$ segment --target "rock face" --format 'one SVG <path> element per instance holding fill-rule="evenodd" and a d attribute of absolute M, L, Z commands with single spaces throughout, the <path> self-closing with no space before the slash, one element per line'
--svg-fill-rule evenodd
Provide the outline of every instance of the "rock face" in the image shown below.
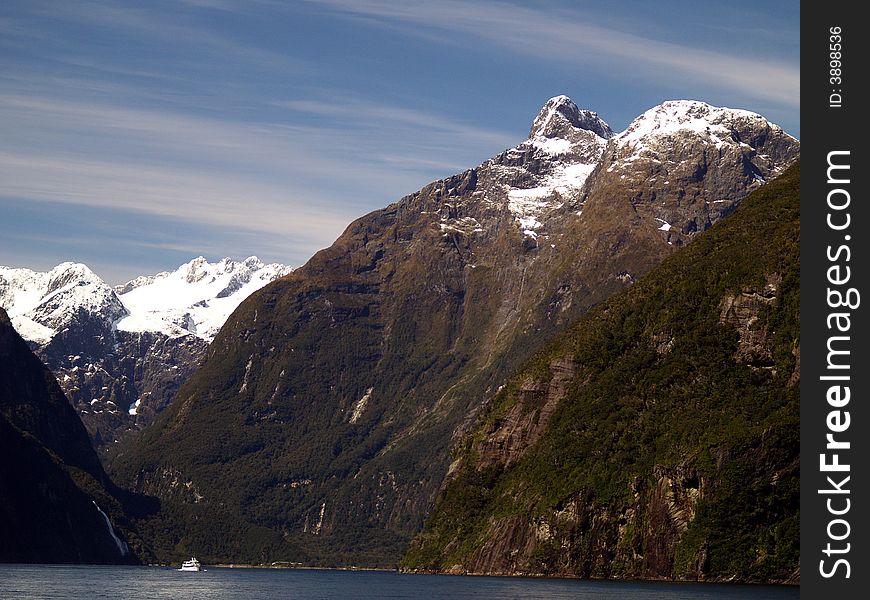
<path fill-rule="evenodd" d="M 799 578 L 799 365 L 796 350 L 799 338 L 799 169 L 795 167 L 742 203 L 734 215 L 661 264 L 638 283 L 597 307 L 525 364 L 481 414 L 475 426 L 455 446 L 455 459 L 424 532 L 415 539 L 403 564 L 408 570 L 484 574 L 784 582 Z"/>
<path fill-rule="evenodd" d="M 577 366 L 571 357 L 555 359 L 549 366 L 551 375 L 545 382 L 531 378 L 524 381 L 518 391 L 518 402 L 503 415 L 488 425 L 485 438 L 479 444 L 479 463 L 482 468 L 496 464 L 509 465 L 523 456 L 525 452 L 532 448 L 546 430 L 549 420 L 561 400 L 565 397 L 569 384 L 573 382 L 577 374 Z"/>
<path fill-rule="evenodd" d="M 770 332 L 766 329 L 758 327 L 760 310 L 775 305 L 782 282 L 780 276 L 771 276 L 763 286 L 748 286 L 731 296 L 723 298 L 721 305 L 720 322 L 735 327 L 739 334 L 739 344 L 734 358 L 746 364 L 757 370 L 775 369 L 775 362 L 771 350 Z"/>
<path fill-rule="evenodd" d="M 6 312 L 0 307 L 0 454 L 4 458 L 0 462 L 0 562 L 79 563 L 128 563 L 137 561 L 127 542 L 139 542 L 130 528 L 116 491 L 103 470 L 81 422 L 52 375 L 30 350 L 24 340 L 16 333 Z"/>
<path fill-rule="evenodd" d="M 199 364 L 208 345 L 231 311 L 251 292 L 291 270 L 281 265 L 265 265 L 254 257 L 238 262 L 225 259 L 212 265 L 200 256 L 173 272 L 138 278 L 114 290 L 83 264 L 64 263 L 45 273 L 0 267 L 0 306 L 7 308 L 15 327 L 54 373 L 82 419 L 101 457 L 105 457 L 113 445 L 129 438 L 167 406 L 182 383 L 188 379 Z"/>
<path fill-rule="evenodd" d="M 316 254 L 305 266 L 251 296 L 232 316 L 210 347 L 202 366 L 160 418 L 114 466 L 121 480 L 151 494 L 168 489 L 160 480 L 164 472 L 199 489 L 201 501 L 167 501 L 165 518 L 178 517 L 178 537 L 159 542 L 168 551 L 182 543 L 204 548 L 219 560 L 258 560 L 260 555 L 245 555 L 244 540 L 214 537 L 209 524 L 220 518 L 255 529 L 271 560 L 296 560 L 325 564 L 394 565 L 429 509 L 448 467 L 448 450 L 522 361 L 591 307 L 630 284 L 737 205 L 748 194 L 797 159 L 799 143 L 757 115 L 689 102 L 668 103 L 638 118 L 624 133 L 616 135 L 593 112 L 580 110 L 565 96 L 547 102 L 532 126 L 529 139 L 476 167 L 437 182 L 351 224 L 332 246 Z M 537 438 L 561 392 L 558 384 L 527 388 L 528 404 L 541 410 L 537 418 L 500 431 L 500 443 L 514 448 Z M 566 373 L 574 367 L 558 362 L 554 372 Z"/>

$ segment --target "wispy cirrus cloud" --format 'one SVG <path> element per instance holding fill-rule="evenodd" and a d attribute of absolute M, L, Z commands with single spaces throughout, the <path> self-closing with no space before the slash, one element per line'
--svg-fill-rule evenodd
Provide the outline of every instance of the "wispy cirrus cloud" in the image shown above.
<path fill-rule="evenodd" d="M 110 235 L 112 250 L 99 256 L 120 274 L 124 262 L 143 264 L 142 252 L 177 252 L 226 248 L 237 254 L 276 252 L 267 259 L 299 263 L 320 247 L 328 245 L 353 218 L 389 203 L 435 179 L 461 171 L 520 141 L 537 109 L 550 94 L 575 92 L 618 127 L 667 96 L 729 102 L 798 124 L 798 64 L 743 56 L 729 50 L 731 34 L 714 29 L 720 21 L 701 9 L 690 16 L 717 39 L 717 46 L 670 35 L 676 26 L 669 17 L 649 28 L 623 4 L 591 11 L 568 0 L 533 4 L 501 0 L 461 1 L 311 0 L 116 0 L 8 0 L 0 9 L 0 206 L 0 257 L 36 255 L 42 243 L 45 256 L 69 257 L 92 244 L 94 236 Z M 773 9 L 761 10 L 754 39 L 789 39 Z M 787 58 L 792 47 L 784 42 L 776 51 Z M 51 220 L 51 235 L 41 235 Z"/>
<path fill-rule="evenodd" d="M 798 65 L 756 57 L 749 59 L 697 47 L 655 39 L 579 20 L 575 13 L 503 2 L 476 2 L 411 0 L 399 3 L 382 0 L 310 0 L 346 15 L 362 16 L 371 20 L 404 25 L 408 34 L 441 29 L 445 43 L 453 44 L 463 36 L 477 44 L 482 40 L 518 55 L 532 56 L 556 62 L 599 66 L 615 69 L 629 77 L 661 81 L 691 79 L 713 87 L 735 89 L 750 97 L 799 107 L 800 74 Z"/>
<path fill-rule="evenodd" d="M 3 196 L 137 211 L 172 218 L 244 228 L 272 235 L 283 235 L 296 228 L 319 240 L 333 239 L 353 217 L 386 204 L 430 181 L 436 173 L 447 175 L 467 164 L 464 156 L 453 163 L 442 159 L 457 142 L 476 148 L 481 159 L 516 141 L 510 136 L 416 110 L 360 100 L 303 100 L 275 102 L 274 122 L 247 122 L 209 118 L 170 111 L 91 103 L 19 93 L 0 93 L 0 119 L 7 124 L 7 134 L 0 142 L 0 177 Z M 329 117 L 322 125 L 299 125 L 298 112 Z M 282 122 L 282 111 L 295 113 Z M 416 141 L 424 131 L 425 142 Z"/>
<path fill-rule="evenodd" d="M 283 234 L 298 226 L 320 238 L 338 233 L 348 220 L 347 211 L 332 206 L 321 196 L 233 174 L 223 175 L 214 172 L 185 167 L 153 166 L 117 161 L 78 160 L 64 156 L 28 156 L 0 153 L 0 179 L 4 180 L 3 196 L 41 200 L 111 209 L 121 209 L 179 220 L 252 230 L 265 234 Z"/>
<path fill-rule="evenodd" d="M 26 17 L 9 17 L 0 20 L 0 32 L 8 39 L 3 43 L 13 43 L 22 38 L 27 41 L 42 40 L 56 42 L 56 27 L 65 25 L 82 28 L 115 38 L 122 37 L 130 46 L 138 48 L 151 63 L 174 63 L 176 67 L 187 61 L 190 68 L 231 63 L 244 64 L 247 68 L 276 73 L 301 73 L 312 68 L 308 62 L 212 27 L 207 26 L 193 15 L 178 11 L 171 12 L 161 3 L 109 3 L 91 0 L 50 0 L 34 4 Z M 66 55 L 57 53 L 54 44 L 46 44 L 45 49 L 36 51 L 55 60 L 65 61 Z M 75 57 L 84 44 L 71 42 L 65 50 Z M 99 56 L 100 64 L 109 64 L 117 58 L 110 54 L 103 54 Z M 221 57 L 223 61 L 213 62 L 214 57 Z M 213 3 L 228 7 L 232 3 Z"/>
<path fill-rule="evenodd" d="M 455 155 L 455 147 L 475 148 L 478 161 L 519 142 L 518 136 L 460 121 L 410 107 L 393 105 L 358 98 L 329 96 L 316 99 L 292 100 L 274 102 L 276 106 L 298 113 L 325 117 L 335 127 L 343 131 L 356 131 L 370 142 L 368 149 L 374 151 L 374 157 L 383 160 L 394 168 L 397 164 L 412 168 L 416 165 L 445 170 L 444 174 L 466 168 L 475 160 L 469 155 L 463 156 L 460 160 L 448 162 L 444 157 Z"/>

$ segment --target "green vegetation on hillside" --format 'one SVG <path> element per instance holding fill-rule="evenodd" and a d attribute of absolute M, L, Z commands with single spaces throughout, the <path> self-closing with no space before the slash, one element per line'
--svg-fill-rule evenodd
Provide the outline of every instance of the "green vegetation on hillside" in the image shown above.
<path fill-rule="evenodd" d="M 121 447 L 108 469 L 119 483 L 160 500 L 160 511 L 137 523 L 160 561 L 179 560 L 193 552 L 205 562 L 296 562 L 327 566 L 395 566 L 432 507 L 448 467 L 450 450 L 510 376 L 553 337 L 569 328 L 576 318 L 644 274 L 742 198 L 756 168 L 747 155 L 707 157 L 701 145 L 682 145 L 673 157 L 683 167 L 667 175 L 631 161 L 612 170 L 603 166 L 578 211 L 561 204 L 547 225 L 551 243 L 531 246 L 508 210 L 503 164 L 494 162 L 441 181 L 352 223 L 332 246 L 316 254 L 304 266 L 252 295 L 236 310 L 210 346 L 201 367 L 152 426 L 146 428 L 132 445 Z M 688 234 L 669 245 L 654 215 L 671 209 Z M 482 225 L 466 235 L 444 227 L 447 221 L 469 217 Z M 783 137 L 769 150 L 785 164 L 798 147 Z M 628 373 L 653 359 L 650 354 L 627 357 L 623 369 Z M 707 159 L 711 177 L 688 166 Z M 534 417 L 542 425 L 551 415 L 552 404 Z M 509 409 L 514 396 L 506 392 L 495 400 Z M 624 341 L 615 337 L 608 352 L 617 356 Z M 539 370 L 547 376 L 551 368 L 544 355 Z M 537 552 L 546 560 L 554 553 L 540 545 Z M 523 379 L 505 389 L 522 391 Z M 600 361 L 607 355 L 595 348 L 593 358 Z"/>
<path fill-rule="evenodd" d="M 778 179 L 753 193 L 730 217 L 669 258 L 635 285 L 593 310 L 529 361 L 504 389 L 456 452 L 463 466 L 443 490 L 423 532 L 413 543 L 402 565 L 408 569 L 547 573 L 599 577 L 658 577 L 785 581 L 798 569 L 799 471 L 799 166 L 795 165 Z M 481 447 L 523 397 L 523 381 L 548 381 L 554 359 L 572 357 L 578 371 L 540 439 L 514 462 L 482 460 Z M 742 295 L 751 314 L 741 328 L 725 314 L 726 301 Z M 526 545 L 504 554 L 493 539 L 506 532 Z"/>

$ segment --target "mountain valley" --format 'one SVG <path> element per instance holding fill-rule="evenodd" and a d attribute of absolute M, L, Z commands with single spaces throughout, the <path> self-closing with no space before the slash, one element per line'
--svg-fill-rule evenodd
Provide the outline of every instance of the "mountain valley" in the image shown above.
<path fill-rule="evenodd" d="M 652 108 L 617 134 L 594 113 L 559 95 L 547 102 L 533 123 L 527 140 L 472 169 L 434 183 L 350 224 L 332 246 L 317 253 L 303 266 L 251 294 L 232 314 L 206 350 L 200 368 L 179 388 L 171 404 L 129 444 L 119 447 L 109 467 L 117 483 L 161 499 L 161 514 L 137 523 L 161 560 L 176 559 L 194 551 L 210 562 L 300 562 L 317 565 L 395 566 L 421 528 L 445 481 L 475 470 L 470 459 L 452 465 L 451 453 L 479 442 L 483 423 L 509 398 L 516 398 L 518 370 L 587 312 L 630 285 L 633 290 L 658 264 L 703 240 L 752 193 L 784 173 L 799 158 L 799 142 L 757 114 L 676 100 Z M 474 555 L 477 537 L 433 531 L 444 505 L 443 496 L 427 531 L 449 546 L 428 545 L 425 535 L 406 560 L 407 568 L 450 569 L 489 572 L 546 572 L 609 576 L 594 563 L 582 568 L 562 558 L 504 566 L 495 552 Z M 504 466 L 553 436 L 544 425 L 561 410 L 558 399 L 547 405 L 548 391 L 577 385 L 578 367 L 569 360 L 552 365 L 553 381 L 525 391 L 545 404 L 530 418 L 543 426 L 524 429 L 515 456 L 493 449 L 493 485 Z M 677 570 L 666 551 L 662 568 L 626 560 L 625 572 L 643 576 L 695 576 L 706 571 Z M 709 335 L 721 335 L 732 352 L 735 333 L 714 328 Z M 660 476 L 676 480 L 677 463 L 666 463 Z M 620 344 L 599 351 L 619 364 Z M 666 443 L 661 431 L 650 430 L 650 443 Z M 657 339 L 666 348 L 674 336 L 663 330 Z M 617 429 L 632 418 L 619 412 Z M 642 545 L 647 538 L 615 537 Z M 496 528 L 486 532 L 510 543 Z M 786 363 L 776 371 L 786 378 Z"/>

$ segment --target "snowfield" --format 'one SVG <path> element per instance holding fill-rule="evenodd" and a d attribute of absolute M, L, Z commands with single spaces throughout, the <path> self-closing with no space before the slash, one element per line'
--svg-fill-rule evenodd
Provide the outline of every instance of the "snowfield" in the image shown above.
<path fill-rule="evenodd" d="M 27 269 L 0 267 L 0 305 L 6 309 L 17 331 L 26 339 L 39 345 L 45 345 L 82 312 L 97 316 L 118 330 L 132 332 L 158 332 L 171 337 L 194 335 L 210 342 L 233 311 L 245 298 L 271 281 L 292 271 L 290 267 L 275 263 L 266 265 L 254 256 L 237 262 L 228 258 L 212 263 L 200 256 L 172 271 L 137 278 L 114 289 L 81 263 L 62 263 L 48 272 L 37 272 Z"/>

